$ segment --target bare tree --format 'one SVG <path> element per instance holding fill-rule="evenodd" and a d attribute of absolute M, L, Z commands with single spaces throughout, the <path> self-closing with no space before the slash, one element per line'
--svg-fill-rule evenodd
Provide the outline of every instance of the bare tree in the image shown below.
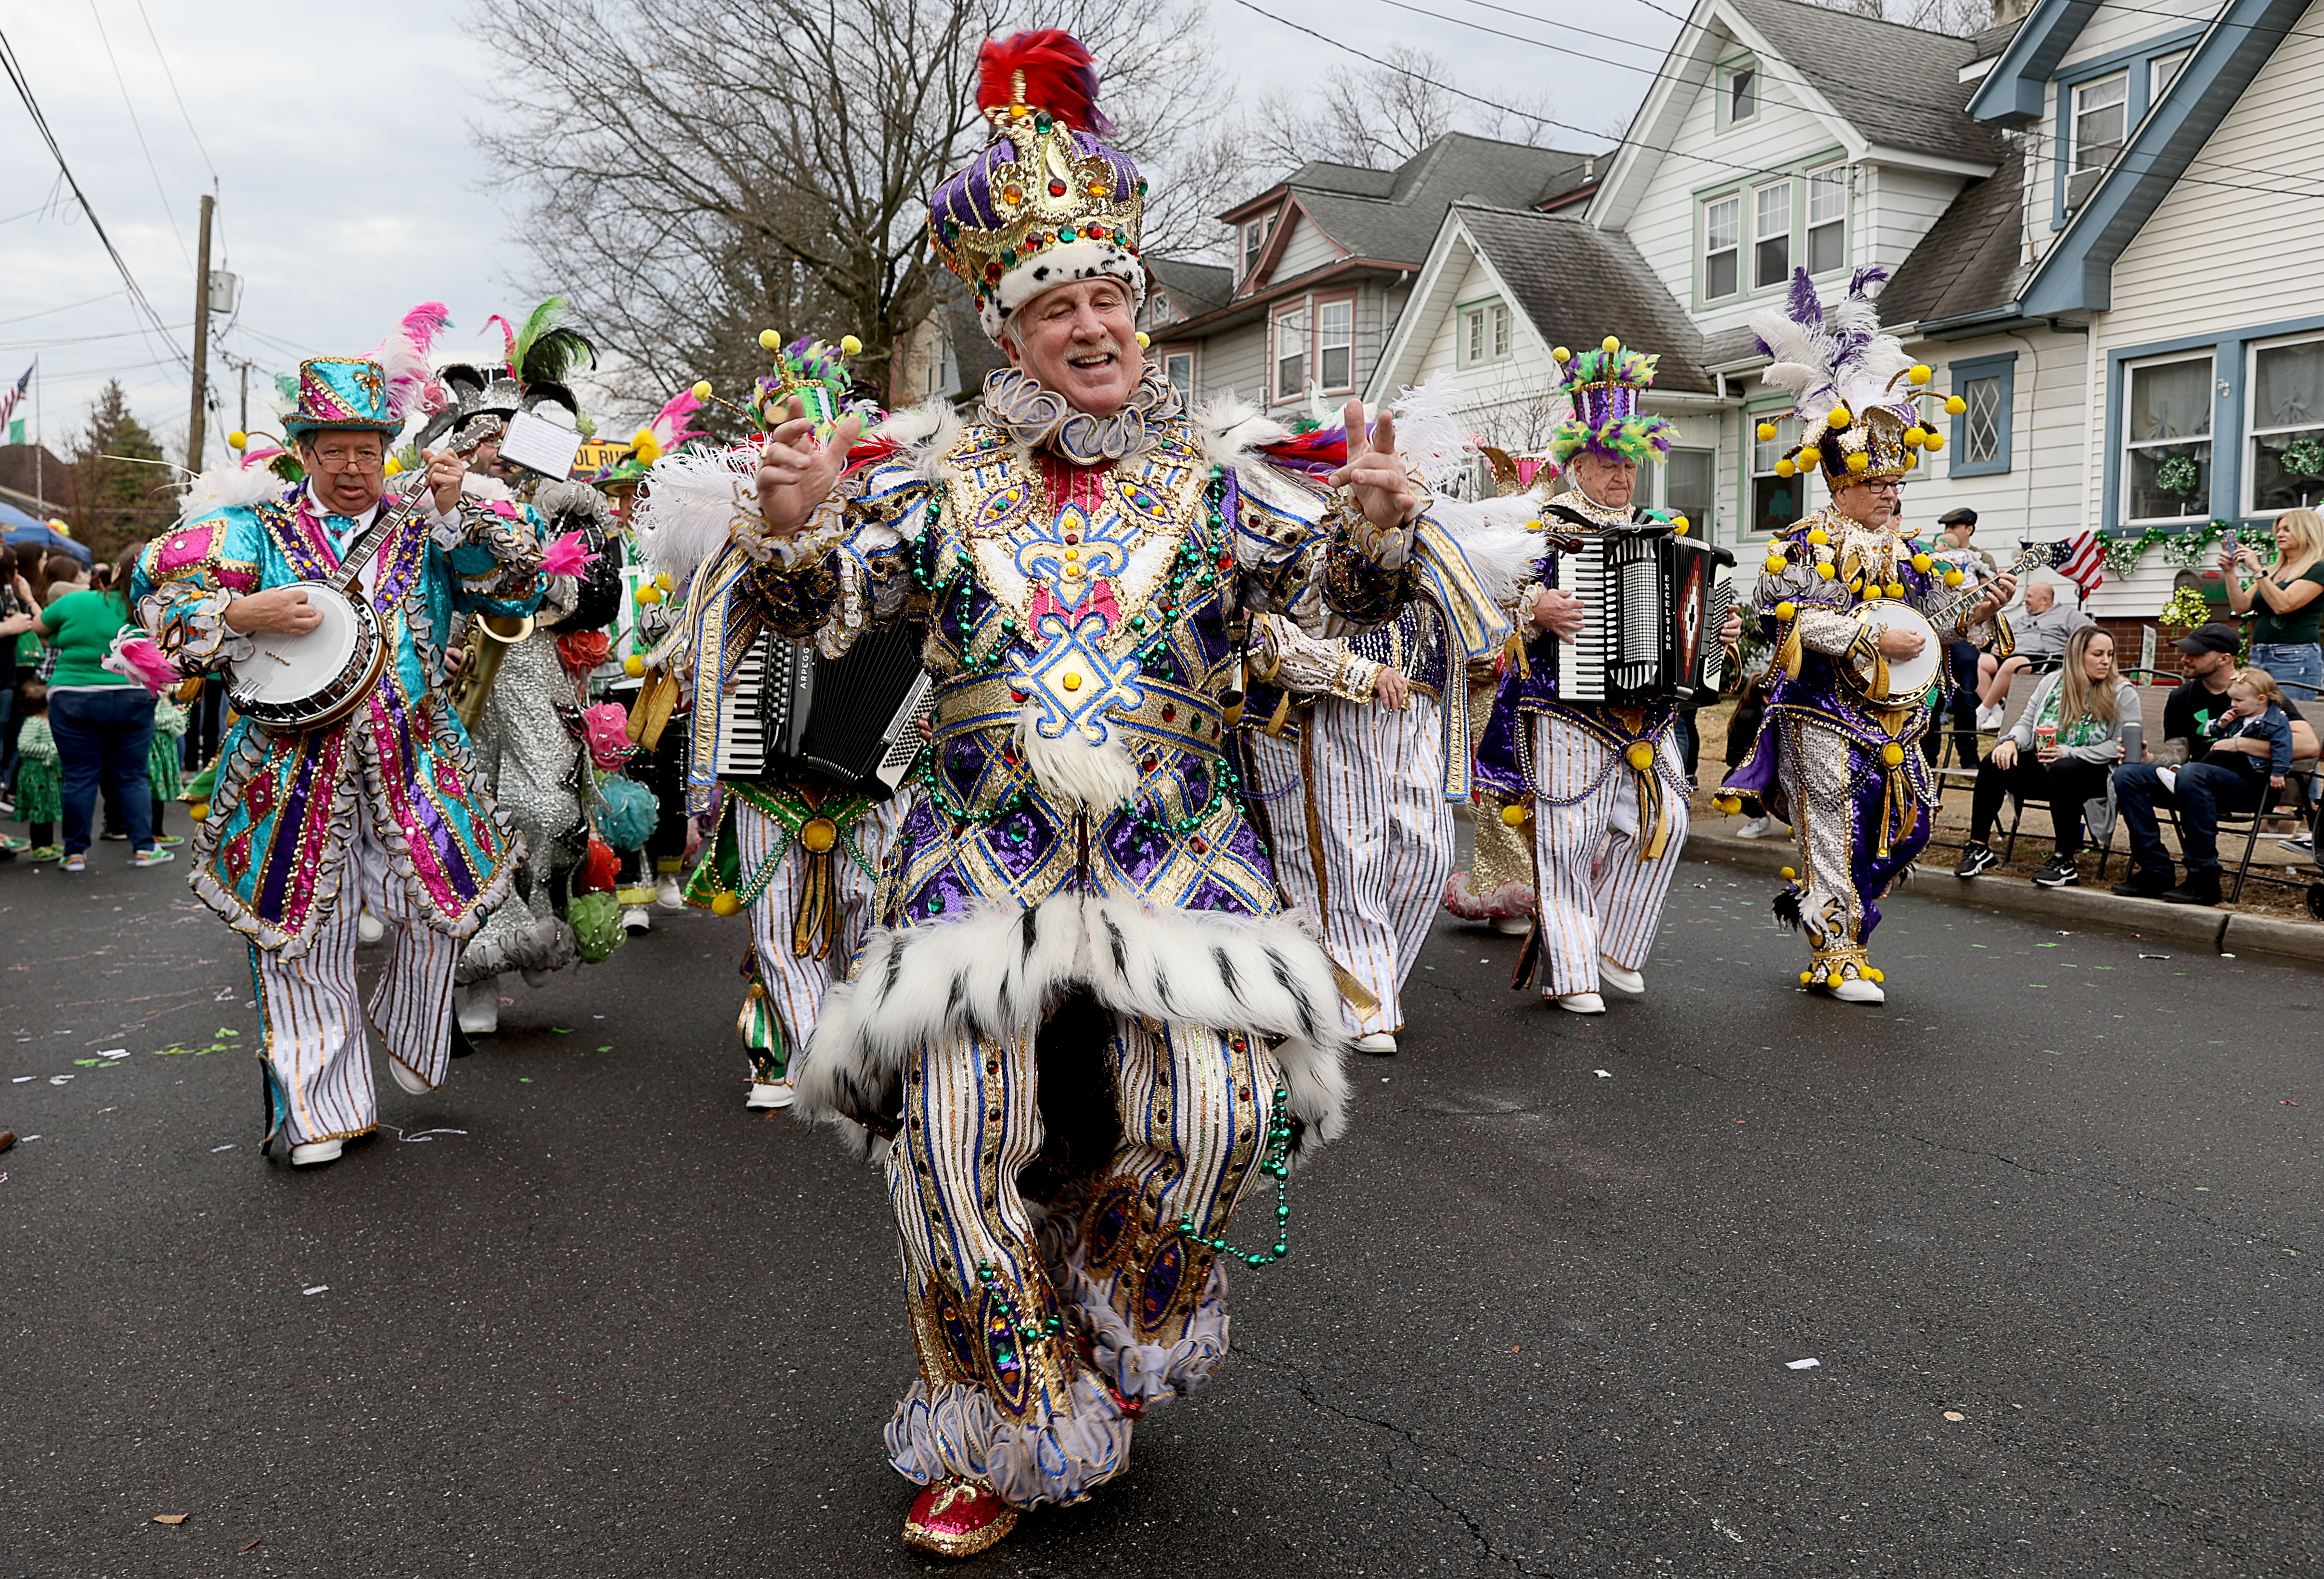
<path fill-rule="evenodd" d="M 504 59 L 494 122 L 475 133 L 521 210 L 535 284 L 567 294 L 594 337 L 620 360 L 622 392 L 645 401 L 701 375 L 731 388 L 765 368 L 758 333 L 858 335 L 867 349 L 858 366 L 883 396 L 890 348 L 930 310 L 935 264 L 925 238 L 927 194 L 986 140 L 973 101 L 977 47 L 1005 21 L 999 0 L 872 0 L 768 10 L 754 0 L 479 0 L 472 25 Z M 1161 164 L 1213 114 L 1219 75 L 1209 69 L 1200 0 L 1065 0 L 1043 20 L 1074 32 L 1098 59 L 1124 150 Z"/>
<path fill-rule="evenodd" d="M 1968 36 L 1993 23 L 1992 0 L 1816 0 L 1831 9 L 1957 36 Z"/>

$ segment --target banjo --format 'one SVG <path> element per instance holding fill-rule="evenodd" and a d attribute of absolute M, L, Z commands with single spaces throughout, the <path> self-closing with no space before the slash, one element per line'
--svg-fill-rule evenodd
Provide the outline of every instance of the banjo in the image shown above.
<path fill-rule="evenodd" d="M 1852 685 L 1874 706 L 1895 708 L 1912 704 L 1926 695 L 1943 670 L 1946 643 L 1938 637 L 1935 621 L 1950 621 L 1958 612 L 1985 594 L 1986 583 L 1978 582 L 1936 608 L 1934 620 L 1904 601 L 1884 598 L 1867 600 L 1849 610 L 1850 617 L 1875 635 L 1890 629 L 1916 629 L 1924 639 L 1920 652 L 1911 658 L 1886 658 L 1887 688 L 1884 694 L 1873 692 L 1868 677 L 1851 666 L 1840 666 Z M 2003 574 L 2015 578 L 2048 561 L 2046 553 L 2040 547 L 2027 547 Z"/>
<path fill-rule="evenodd" d="M 305 593 L 307 605 L 321 616 L 321 624 L 303 634 L 265 632 L 252 634 L 253 654 L 233 664 L 227 698 L 236 711 L 264 729 L 287 732 L 322 727 L 344 719 L 364 702 L 383 672 L 389 654 L 377 616 L 367 599 L 349 593 L 364 566 L 376 552 L 416 518 L 428 493 L 427 472 L 421 467 L 410 487 L 379 511 L 373 523 L 348 546 L 336 572 L 327 579 L 287 583 Z"/>

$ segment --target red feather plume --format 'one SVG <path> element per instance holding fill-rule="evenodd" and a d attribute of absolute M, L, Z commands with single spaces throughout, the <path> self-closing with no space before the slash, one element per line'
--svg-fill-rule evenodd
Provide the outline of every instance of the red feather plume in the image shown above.
<path fill-rule="evenodd" d="M 1002 40 L 988 40 L 980 50 L 979 106 L 986 112 L 1004 111 L 1018 101 L 1074 129 L 1105 135 L 1113 132 L 1111 122 L 1095 106 L 1100 80 L 1093 57 L 1080 41 L 1063 30 L 1050 29 L 1019 32 Z M 1021 98 L 1015 86 L 1019 73 L 1024 78 Z"/>

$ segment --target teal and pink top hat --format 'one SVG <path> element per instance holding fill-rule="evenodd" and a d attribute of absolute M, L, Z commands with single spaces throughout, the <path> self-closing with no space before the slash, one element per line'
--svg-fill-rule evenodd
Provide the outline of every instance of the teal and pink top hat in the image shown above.
<path fill-rule="evenodd" d="M 403 418 L 391 408 L 386 373 L 379 363 L 366 358 L 318 357 L 302 362 L 298 377 L 294 409 L 284 418 L 285 429 L 292 437 L 320 429 L 346 429 L 394 433 L 403 426 Z"/>

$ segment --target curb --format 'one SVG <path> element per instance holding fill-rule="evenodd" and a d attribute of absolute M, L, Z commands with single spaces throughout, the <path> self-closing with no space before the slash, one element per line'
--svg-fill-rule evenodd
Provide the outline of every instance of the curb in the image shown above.
<path fill-rule="evenodd" d="M 2324 926 L 2072 888 L 2047 889 L 2022 878 L 1989 875 L 1967 882 L 1925 868 L 1920 877 L 1891 892 L 1977 909 L 2080 922 L 2117 930 L 2132 936 L 2200 945 L 2217 951 L 2261 950 L 2324 964 Z M 1683 851 L 1687 858 L 1775 873 L 1797 858 L 1791 840 L 1743 840 L 1717 835 L 1696 834 L 1689 837 Z"/>

